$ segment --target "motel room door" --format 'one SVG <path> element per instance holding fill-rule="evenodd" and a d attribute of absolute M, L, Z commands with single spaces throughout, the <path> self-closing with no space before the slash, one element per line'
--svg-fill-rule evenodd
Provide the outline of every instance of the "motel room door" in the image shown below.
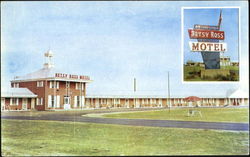
<path fill-rule="evenodd" d="M 27 98 L 23 98 L 22 101 L 22 110 L 27 110 Z"/>
<path fill-rule="evenodd" d="M 125 99 L 125 107 L 128 108 L 129 108 L 129 99 Z"/>
<path fill-rule="evenodd" d="M 31 108 L 32 110 L 35 109 L 35 99 L 33 97 L 31 100 Z"/>

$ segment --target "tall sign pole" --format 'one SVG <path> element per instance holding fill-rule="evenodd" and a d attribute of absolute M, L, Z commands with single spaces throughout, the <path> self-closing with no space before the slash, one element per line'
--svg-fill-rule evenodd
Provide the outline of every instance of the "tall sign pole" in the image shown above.
<path fill-rule="evenodd" d="M 171 101 L 170 98 L 170 89 L 169 76 L 169 70 L 168 73 L 168 94 L 169 108 L 169 113 L 170 111 L 171 102 L 169 101 Z"/>

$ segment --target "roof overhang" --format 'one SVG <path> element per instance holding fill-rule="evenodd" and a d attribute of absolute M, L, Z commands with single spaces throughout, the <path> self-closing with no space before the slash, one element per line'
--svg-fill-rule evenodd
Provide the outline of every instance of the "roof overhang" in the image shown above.
<path fill-rule="evenodd" d="M 61 78 L 50 77 L 48 78 L 40 78 L 32 79 L 18 80 L 11 80 L 12 83 L 24 82 L 37 81 L 41 81 L 45 80 L 50 81 L 58 81 L 73 82 L 80 82 L 89 83 L 94 81 L 92 80 L 87 80 L 79 79 L 75 79 Z"/>
<path fill-rule="evenodd" d="M 35 98 L 38 96 L 36 95 L 21 95 L 7 94 L 2 94 L 1 97 L 4 98 Z"/>

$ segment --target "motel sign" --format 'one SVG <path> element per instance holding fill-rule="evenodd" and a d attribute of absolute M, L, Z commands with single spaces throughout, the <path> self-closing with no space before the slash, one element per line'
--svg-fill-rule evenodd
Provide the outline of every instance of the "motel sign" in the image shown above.
<path fill-rule="evenodd" d="M 227 44 L 225 43 L 219 43 L 203 42 L 189 42 L 189 44 L 191 51 L 198 52 L 202 51 L 207 52 L 223 52 L 227 51 Z"/>
<path fill-rule="evenodd" d="M 228 44 L 219 42 L 220 40 L 224 40 L 225 36 L 225 35 L 224 31 L 219 31 L 222 19 L 222 15 L 220 11 L 220 14 L 219 21 L 217 26 L 203 25 L 195 24 L 193 29 L 188 29 L 188 31 L 190 39 L 197 39 L 198 42 L 189 42 L 189 46 L 191 51 L 194 52 L 201 52 L 202 58 L 205 65 L 205 69 L 220 69 L 220 52 L 226 52 L 227 50 L 227 45 Z"/>

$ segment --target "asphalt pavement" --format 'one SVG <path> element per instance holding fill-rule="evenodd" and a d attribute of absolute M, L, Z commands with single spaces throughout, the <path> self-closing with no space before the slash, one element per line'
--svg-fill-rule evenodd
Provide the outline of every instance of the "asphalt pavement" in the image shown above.
<path fill-rule="evenodd" d="M 4 119 L 9 119 L 30 120 L 39 120 L 60 121 L 81 122 L 92 123 L 113 124 L 122 125 L 139 126 L 160 127 L 181 128 L 203 129 L 225 130 L 236 131 L 249 131 L 249 124 L 247 123 L 239 123 L 217 122 L 209 122 L 191 121 L 187 121 L 165 120 L 160 120 L 138 119 L 123 119 L 105 118 L 95 117 L 81 116 L 83 115 L 91 113 L 98 113 L 117 112 L 117 110 L 113 110 L 107 111 L 108 110 L 104 111 L 96 111 L 90 112 L 92 111 L 84 112 L 70 112 L 66 114 L 61 112 L 52 112 L 48 114 L 42 114 L 31 116 L 27 115 L 23 116 L 19 114 L 18 116 L 15 116 L 15 114 L 1 114 L 1 118 Z M 125 110 L 121 112 L 134 111 L 138 111 L 136 110 Z"/>

